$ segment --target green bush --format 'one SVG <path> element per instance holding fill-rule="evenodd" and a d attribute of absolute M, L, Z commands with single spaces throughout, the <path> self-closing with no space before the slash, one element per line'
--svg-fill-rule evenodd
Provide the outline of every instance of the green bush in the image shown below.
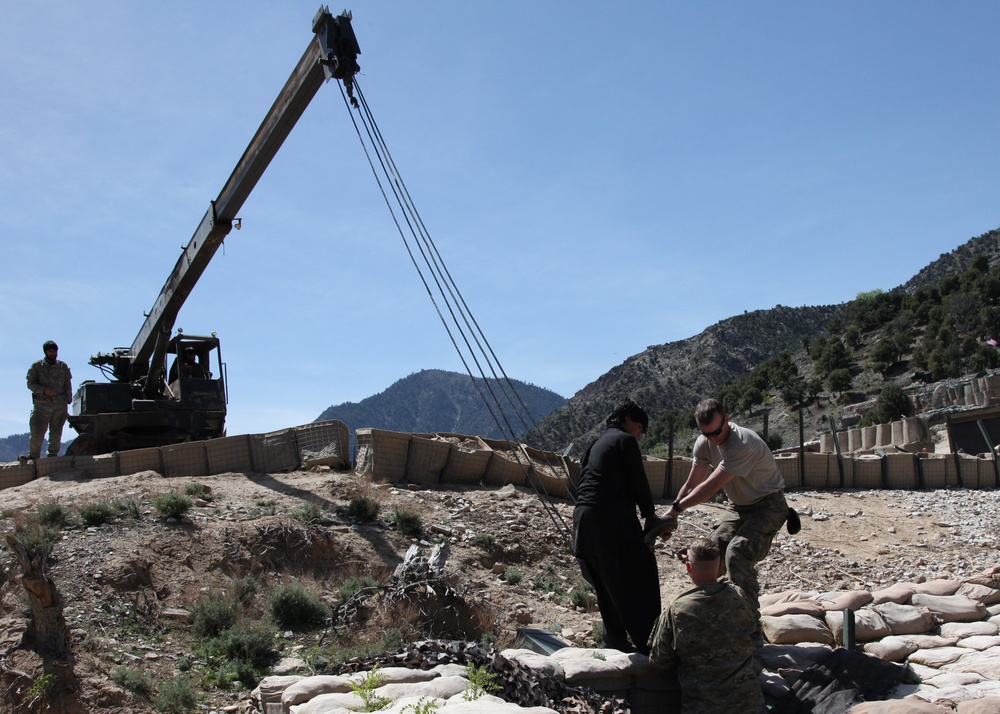
<path fill-rule="evenodd" d="M 113 670 L 110 676 L 113 682 L 122 688 L 141 696 L 149 696 L 152 692 L 152 683 L 149 677 L 144 673 L 124 666 L 120 666 Z"/>
<path fill-rule="evenodd" d="M 403 535 L 416 536 L 422 535 L 423 530 L 423 526 L 420 514 L 414 511 L 403 508 L 397 508 L 393 513 L 390 520 Z"/>
<path fill-rule="evenodd" d="M 119 514 L 127 517 L 136 519 L 140 517 L 141 513 L 140 504 L 139 500 L 134 498 L 113 498 L 111 501 L 111 506 Z"/>
<path fill-rule="evenodd" d="M 574 588 L 570 595 L 571 602 L 575 607 L 587 610 L 591 609 L 595 605 L 597 600 L 595 591 L 592 586 L 588 584 Z"/>
<path fill-rule="evenodd" d="M 371 576 L 365 575 L 360 577 L 352 576 L 346 579 L 340 586 L 338 591 L 341 602 L 345 602 L 355 595 L 361 590 L 367 588 L 376 587 L 379 583 Z"/>
<path fill-rule="evenodd" d="M 291 517 L 306 524 L 317 523 L 323 519 L 323 513 L 319 506 L 312 502 L 308 502 L 290 512 Z"/>
<path fill-rule="evenodd" d="M 39 505 L 37 512 L 37 519 L 40 524 L 61 528 L 66 525 L 69 521 L 70 514 L 68 509 L 58 502 L 53 501 Z"/>
<path fill-rule="evenodd" d="M 196 705 L 195 693 L 190 681 L 186 675 L 179 675 L 175 679 L 162 683 L 152 702 L 157 710 L 166 714 L 184 714 L 193 710 Z"/>
<path fill-rule="evenodd" d="M 40 551 L 51 552 L 52 545 L 61 538 L 60 529 L 42 524 L 35 518 L 29 518 L 23 519 L 15 519 L 13 534 L 15 539 L 26 548 Z"/>
<path fill-rule="evenodd" d="M 82 522 L 87 526 L 98 526 L 110 522 L 115 517 L 115 511 L 109 502 L 102 501 L 84 505 L 79 509 Z"/>
<path fill-rule="evenodd" d="M 373 497 L 361 495 L 352 499 L 348 508 L 348 513 L 353 517 L 365 522 L 373 521 L 377 518 L 380 508 L 378 503 Z"/>
<path fill-rule="evenodd" d="M 483 532 L 478 532 L 473 538 L 473 542 L 476 546 L 488 549 L 492 547 L 494 543 L 494 536 L 491 534 Z"/>
<path fill-rule="evenodd" d="M 225 630 L 211 643 L 213 649 L 229 659 L 246 663 L 255 667 L 263 668 L 267 666 L 275 655 L 273 627 L 266 621 L 257 620 L 249 622 L 240 622 L 232 627 Z"/>
<path fill-rule="evenodd" d="M 212 501 L 213 499 L 211 491 L 203 485 L 192 481 L 184 486 L 184 494 L 193 498 L 200 498 L 206 501 Z"/>
<path fill-rule="evenodd" d="M 524 573 L 517 568 L 509 567 L 504 570 L 503 578 L 508 584 L 515 585 L 522 581 L 524 577 Z"/>
<path fill-rule="evenodd" d="M 246 605 L 250 603 L 256 595 L 259 590 L 259 584 L 253 576 L 248 575 L 233 581 L 231 591 L 233 599 L 237 602 Z"/>
<path fill-rule="evenodd" d="M 186 495 L 180 494 L 175 491 L 170 491 L 153 498 L 153 507 L 166 518 L 180 518 L 188 512 L 193 505 L 193 501 Z"/>
<path fill-rule="evenodd" d="M 317 594 L 298 582 L 278 584 L 272 592 L 270 598 L 270 609 L 272 616 L 279 627 L 291 629 L 311 629 L 323 625 L 329 615 L 329 609 Z"/>
<path fill-rule="evenodd" d="M 223 631 L 233 626 L 237 619 L 237 607 L 233 599 L 227 598 L 216 592 L 207 595 L 194 602 L 191 608 L 191 619 L 193 631 L 200 636 L 210 638 L 216 637 Z"/>

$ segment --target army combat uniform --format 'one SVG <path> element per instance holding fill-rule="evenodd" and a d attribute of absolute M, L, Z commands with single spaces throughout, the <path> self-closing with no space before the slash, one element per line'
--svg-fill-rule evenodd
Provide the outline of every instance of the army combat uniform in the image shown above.
<path fill-rule="evenodd" d="M 650 639 L 650 660 L 662 666 L 676 666 L 682 694 L 682 714 L 761 714 L 766 711 L 762 691 L 751 664 L 755 648 L 750 638 L 757 625 L 751 607 L 738 588 L 724 579 L 695 586 L 678 596 L 659 618 Z"/>
<path fill-rule="evenodd" d="M 30 430 L 29 457 L 35 459 L 39 458 L 43 439 L 47 430 L 49 435 L 48 450 L 48 457 L 57 456 L 61 445 L 62 430 L 68 416 L 68 405 L 72 400 L 72 376 L 69 366 L 57 359 L 51 364 L 44 358 L 31 365 L 27 374 L 27 387 L 33 394 L 33 406 L 29 421 Z M 55 392 L 54 396 L 45 396 L 46 388 Z"/>

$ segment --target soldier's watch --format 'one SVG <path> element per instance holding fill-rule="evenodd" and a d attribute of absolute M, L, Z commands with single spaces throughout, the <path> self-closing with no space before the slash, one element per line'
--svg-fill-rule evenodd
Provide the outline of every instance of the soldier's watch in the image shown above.
<path fill-rule="evenodd" d="M 684 510 L 681 506 L 680 501 L 679 499 L 675 499 L 672 503 L 672 506 L 676 512 L 680 513 Z"/>

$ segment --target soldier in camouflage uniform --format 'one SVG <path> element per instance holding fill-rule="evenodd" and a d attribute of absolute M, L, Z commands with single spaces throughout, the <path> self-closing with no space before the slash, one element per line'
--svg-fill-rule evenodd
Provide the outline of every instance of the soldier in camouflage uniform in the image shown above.
<path fill-rule="evenodd" d="M 650 640 L 650 659 L 658 665 L 676 667 L 682 695 L 682 714 L 763 714 L 766 710 L 762 690 L 752 667 L 752 660 L 755 647 L 750 637 L 757 625 L 751 607 L 739 588 L 725 580 L 717 580 L 721 567 L 720 548 L 708 538 L 694 539 L 687 550 L 678 554 L 686 564 L 688 574 L 695 587 L 679 595 L 659 617 Z"/>
<path fill-rule="evenodd" d="M 68 416 L 68 405 L 72 400 L 72 377 L 70 369 L 65 363 L 57 359 L 58 347 L 54 341 L 46 341 L 43 346 L 45 358 L 36 362 L 29 368 L 26 379 L 28 388 L 33 393 L 33 406 L 29 421 L 30 429 L 29 454 L 27 458 L 36 459 L 40 457 L 41 445 L 46 432 L 48 430 L 48 457 L 57 457 L 61 444 L 62 430 Z"/>

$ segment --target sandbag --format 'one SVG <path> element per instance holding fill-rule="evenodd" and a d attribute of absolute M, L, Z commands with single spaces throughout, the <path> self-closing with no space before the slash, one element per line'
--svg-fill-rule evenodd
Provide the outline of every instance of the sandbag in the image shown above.
<path fill-rule="evenodd" d="M 863 651 L 885 661 L 894 662 L 901 662 L 918 649 L 912 641 L 904 637 L 891 635 L 876 641 L 863 643 Z"/>
<path fill-rule="evenodd" d="M 880 613 L 893 635 L 915 634 L 928 632 L 937 624 L 937 620 L 933 614 L 925 608 L 888 602 L 877 605 L 874 605 L 872 609 Z"/>
<path fill-rule="evenodd" d="M 962 648 L 955 648 L 967 652 L 950 668 L 955 671 L 974 672 L 991 681 L 1000 681 L 1000 657 L 993 653 L 972 651 Z"/>
<path fill-rule="evenodd" d="M 821 603 L 826 611 L 843 610 L 848 609 L 853 610 L 857 610 L 873 602 L 873 597 L 872 593 L 866 590 L 851 591 L 836 593 L 830 593 L 822 595 L 817 598 Z"/>
<path fill-rule="evenodd" d="M 979 621 L 975 622 L 952 622 L 941 625 L 940 630 L 940 636 L 949 637 L 963 638 L 980 635 L 991 636 L 997 634 L 1000 629 L 996 624 L 985 621 Z"/>
<path fill-rule="evenodd" d="M 980 584 L 965 582 L 957 590 L 956 594 L 962 595 L 985 605 L 990 605 L 1000 602 L 1000 589 L 995 588 Z"/>
<path fill-rule="evenodd" d="M 810 615 L 792 614 L 779 617 L 767 616 L 761 616 L 761 627 L 768 641 L 775 644 L 793 644 L 801 642 L 807 642 L 823 644 L 834 644 L 833 634 L 823 621 Z"/>
<path fill-rule="evenodd" d="M 955 637 L 943 637 L 939 635 L 921 634 L 912 634 L 907 636 L 908 639 L 917 645 L 918 649 L 931 649 L 937 647 L 953 646 L 957 644 L 959 638 Z"/>
<path fill-rule="evenodd" d="M 978 699 L 970 700 L 959 703 L 956 710 L 958 714 L 1000 714 L 1000 696 L 988 696 Z"/>
<path fill-rule="evenodd" d="M 349 686 L 350 677 L 345 675 L 316 675 L 307 677 L 300 677 L 298 681 L 290 684 L 285 688 L 281 696 L 281 702 L 283 706 L 288 707 L 308 701 L 322 694 L 339 693 L 346 693 L 351 691 Z"/>
<path fill-rule="evenodd" d="M 912 697 L 898 700 L 865 702 L 854 706 L 849 710 L 848 714 L 953 714 L 953 710 Z"/>
<path fill-rule="evenodd" d="M 803 614 L 812 616 L 818 619 L 824 618 L 825 610 L 823 604 L 814 600 L 795 600 L 776 603 L 767 607 L 762 607 L 760 611 L 761 616 L 767 616 L 780 617 L 784 615 L 795 614 Z"/>
<path fill-rule="evenodd" d="M 812 600 L 816 599 L 816 593 L 797 590 L 791 590 L 778 593 L 762 594 L 759 598 L 760 607 L 763 608 L 777 603 L 804 600 Z"/>
<path fill-rule="evenodd" d="M 942 596 L 953 595 L 958 589 L 962 585 L 962 581 L 952 578 L 941 578 L 923 583 L 909 584 L 913 589 L 914 593 Z"/>
<path fill-rule="evenodd" d="M 937 616 L 941 622 L 952 622 L 957 621 L 970 622 L 984 619 L 986 612 L 985 605 L 961 595 L 943 596 L 938 596 L 919 594 L 915 594 L 911 597 L 910 604 L 920 607 L 925 607 Z"/>
<path fill-rule="evenodd" d="M 905 603 L 915 594 L 915 586 L 907 583 L 898 583 L 887 588 L 872 592 L 873 600 L 874 604 L 881 604 L 887 602 L 893 602 L 899 604 Z"/>
<path fill-rule="evenodd" d="M 975 636 L 966 637 L 960 640 L 957 644 L 958 646 L 978 651 L 982 651 L 1000 647 L 1000 636 L 973 635 Z M 1000 649 L 996 650 L 1000 653 Z"/>
<path fill-rule="evenodd" d="M 891 634 L 890 630 L 881 614 L 871 609 L 862 609 L 854 612 L 855 626 L 855 641 L 860 642 L 870 642 L 881 639 Z M 825 620 L 833 635 L 836 642 L 843 643 L 843 633 L 844 613 L 840 611 L 831 611 L 826 613 Z"/>
<path fill-rule="evenodd" d="M 920 664 L 938 669 L 957 660 L 965 654 L 970 654 L 969 650 L 954 646 L 929 649 L 920 649 L 911 654 L 908 658 L 908 662 Z"/>

